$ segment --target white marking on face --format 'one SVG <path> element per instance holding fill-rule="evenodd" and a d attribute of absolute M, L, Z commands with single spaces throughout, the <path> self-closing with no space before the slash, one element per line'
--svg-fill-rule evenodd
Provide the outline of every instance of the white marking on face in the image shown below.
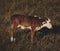
<path fill-rule="evenodd" d="M 48 17 L 48 22 L 52 22 L 51 21 Z"/>
<path fill-rule="evenodd" d="M 37 27 L 36 26 L 35 31 L 37 31 L 43 28 L 44 27 L 48 27 L 46 28 L 51 29 L 52 28 L 52 24 L 50 22 L 51 20 L 49 18 L 47 22 L 42 22 L 43 25 L 39 26 L 41 27 Z"/>
<path fill-rule="evenodd" d="M 53 28 L 52 27 L 52 24 L 50 23 L 50 19 L 45 23 L 43 24 L 42 22 L 43 26 L 42 24 L 41 28 L 46 27 L 49 29 Z"/>
<path fill-rule="evenodd" d="M 52 24 L 49 22 L 47 22 L 46 26 L 49 30 L 50 29 L 52 28 Z"/>

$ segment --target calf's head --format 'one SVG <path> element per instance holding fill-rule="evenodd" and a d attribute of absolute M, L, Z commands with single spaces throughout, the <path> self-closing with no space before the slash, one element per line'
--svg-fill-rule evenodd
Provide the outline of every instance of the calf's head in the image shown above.
<path fill-rule="evenodd" d="M 48 18 L 49 19 L 43 22 L 42 21 L 42 25 L 41 28 L 46 27 L 49 29 L 53 28 L 52 27 L 51 20 Z"/>

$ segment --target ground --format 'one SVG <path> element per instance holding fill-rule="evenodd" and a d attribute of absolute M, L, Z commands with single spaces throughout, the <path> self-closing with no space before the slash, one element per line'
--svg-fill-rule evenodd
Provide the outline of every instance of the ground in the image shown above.
<path fill-rule="evenodd" d="M 0 0 L 0 51 L 60 51 L 60 0 Z M 32 15 L 36 15 L 40 17 L 47 17 L 51 19 L 51 22 L 53 26 L 53 29 L 50 30 L 46 28 L 44 28 L 35 33 L 34 41 L 33 44 L 30 40 L 30 33 L 29 32 L 31 31 L 27 30 L 21 30 L 20 28 L 16 30 L 14 37 L 16 37 L 16 41 L 14 42 L 10 42 L 10 37 L 8 32 L 8 28 L 9 28 L 11 24 L 11 20 L 10 19 L 11 15 L 12 15 L 15 14 L 28 15 L 29 16 L 30 15 L 34 16 Z"/>

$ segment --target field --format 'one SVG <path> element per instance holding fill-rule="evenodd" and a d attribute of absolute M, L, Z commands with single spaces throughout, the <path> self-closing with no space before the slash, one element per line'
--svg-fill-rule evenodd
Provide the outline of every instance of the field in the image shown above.
<path fill-rule="evenodd" d="M 0 0 L 0 51 L 60 51 L 60 0 Z M 30 15 L 32 16 L 35 15 L 42 17 L 46 17 L 51 19 L 51 22 L 53 26 L 53 29 L 50 30 L 46 28 L 44 28 L 35 33 L 34 41 L 35 42 L 31 43 L 30 38 L 30 33 L 29 32 L 31 31 L 27 30 L 21 30 L 20 28 L 16 30 L 15 35 L 14 33 L 14 37 L 16 37 L 16 42 L 10 42 L 10 37 L 8 32 L 8 28 L 9 28 L 11 24 L 11 20 L 10 19 L 11 15 L 13 15 L 14 14 L 18 14 L 31 16 Z"/>

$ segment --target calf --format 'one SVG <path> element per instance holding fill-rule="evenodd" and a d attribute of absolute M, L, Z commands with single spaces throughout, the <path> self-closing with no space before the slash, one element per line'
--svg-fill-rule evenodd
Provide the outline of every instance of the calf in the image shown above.
<path fill-rule="evenodd" d="M 10 29 L 9 30 L 11 38 L 11 42 L 16 40 L 14 39 L 16 38 L 13 38 L 14 33 L 17 27 L 18 29 L 20 27 L 22 29 L 26 29 L 26 28 L 31 30 L 31 40 L 32 42 L 34 38 L 34 34 L 36 30 L 37 31 L 43 28 L 44 27 L 46 27 L 50 29 L 51 28 L 52 28 L 51 20 L 48 18 L 43 17 L 43 18 L 35 16 L 28 16 L 16 14 L 14 15 L 12 15 L 11 18 L 11 24 L 12 22 Z"/>

